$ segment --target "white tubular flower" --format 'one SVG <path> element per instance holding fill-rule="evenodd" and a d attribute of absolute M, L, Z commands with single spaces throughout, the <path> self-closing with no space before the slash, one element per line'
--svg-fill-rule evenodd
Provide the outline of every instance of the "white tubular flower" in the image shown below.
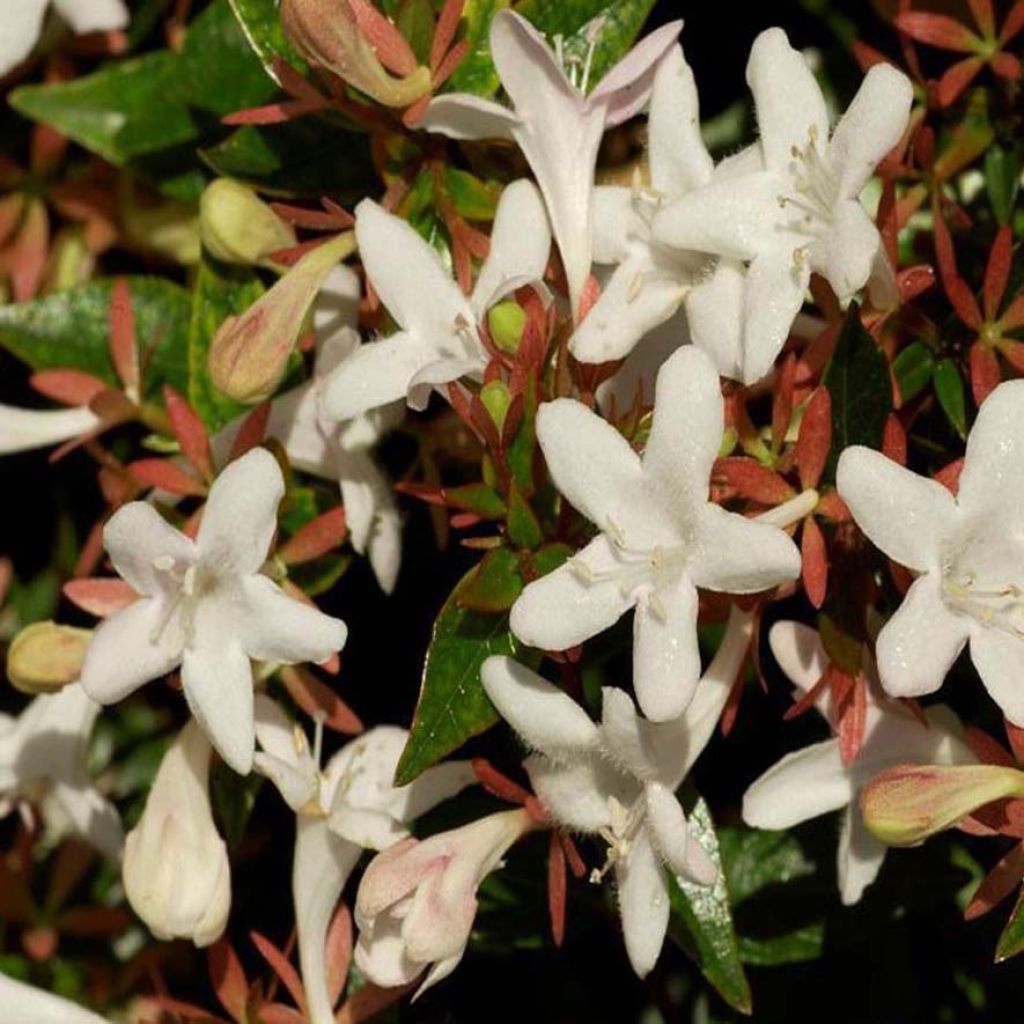
<path fill-rule="evenodd" d="M 743 349 L 747 380 L 768 371 L 799 312 L 812 271 L 823 274 L 844 304 L 867 282 L 880 248 L 879 234 L 858 198 L 879 160 L 897 143 L 907 126 L 913 93 L 909 79 L 887 62 L 872 66 L 851 105 L 830 137 L 825 99 L 802 55 L 791 47 L 783 30 L 774 27 L 760 34 L 753 44 L 746 77 L 754 97 L 760 134 L 761 170 L 735 177 L 729 176 L 683 196 L 657 215 L 653 232 L 665 244 L 748 262 L 743 313 Z"/>
<path fill-rule="evenodd" d="M 600 529 L 599 535 L 560 568 L 528 585 L 511 610 L 511 629 L 522 642 L 547 650 L 563 650 L 599 633 L 634 607 L 634 685 L 641 709 L 651 720 L 662 721 L 678 717 L 690 701 L 701 670 L 697 638 L 697 587 L 737 594 L 758 592 L 799 575 L 801 555 L 783 530 L 736 515 L 709 501 L 709 478 L 725 425 L 718 376 L 706 355 L 691 347 L 675 352 L 658 375 L 652 430 L 642 458 L 613 426 L 575 400 L 559 399 L 541 406 L 537 418 L 537 436 L 554 483 L 565 498 Z"/>
<path fill-rule="evenodd" d="M 876 878 L 885 857 L 886 846 L 866 829 L 858 802 L 859 789 L 881 770 L 900 763 L 943 764 L 965 764 L 977 761 L 964 740 L 962 726 L 956 715 L 943 705 L 925 709 L 925 724 L 902 705 L 881 696 L 873 664 L 865 649 L 864 671 L 868 684 L 863 746 L 854 762 L 844 765 L 837 736 L 786 755 L 749 787 L 743 800 L 743 818 L 751 826 L 776 830 L 787 829 L 819 815 L 842 809 L 843 814 L 837 858 L 837 874 L 842 902 L 848 906 L 859 901 L 865 888 Z M 776 622 L 769 634 L 771 649 L 782 670 L 803 695 L 819 682 L 830 662 L 816 630 L 793 621 Z M 817 708 L 834 725 L 835 711 L 828 693 Z"/>
<path fill-rule="evenodd" d="M 366 869 L 358 891 L 354 915 L 360 930 L 354 963 L 374 983 L 388 988 L 411 983 L 426 967 L 430 968 L 416 995 L 451 974 L 464 954 L 477 908 L 476 890 L 484 878 L 500 864 L 504 854 L 516 841 L 536 826 L 525 809 L 520 808 L 490 815 L 465 826 L 421 840 L 406 838 L 374 858 Z"/>
<path fill-rule="evenodd" d="M 313 322 L 319 343 L 312 380 L 273 399 L 265 433 L 280 440 L 292 465 L 304 472 L 338 482 L 352 545 L 357 552 L 367 555 L 381 588 L 388 594 L 393 590 L 401 564 L 401 517 L 389 481 L 372 456 L 372 448 L 402 418 L 402 403 L 393 403 L 340 423 L 321 416 L 319 398 L 329 374 L 361 346 L 356 328 L 360 287 L 357 275 L 341 263 L 331 271 L 314 305 Z M 242 422 L 242 418 L 226 426 L 214 440 L 214 452 L 223 461 Z"/>
<path fill-rule="evenodd" d="M 575 319 L 579 318 L 581 296 L 590 270 L 592 251 L 594 174 L 599 146 L 605 130 L 631 118 L 647 104 L 657 63 L 676 40 L 683 22 L 675 21 L 648 35 L 617 63 L 589 94 L 589 57 L 579 80 L 566 74 L 558 57 L 531 24 L 513 11 L 501 11 L 492 19 L 489 47 L 499 76 L 514 109 L 468 94 L 445 94 L 432 100 L 419 126 L 458 139 L 497 138 L 515 140 L 528 161 L 543 194 L 565 270 Z"/>
<path fill-rule="evenodd" d="M 40 35 L 44 16 L 51 0 L 7 0 L 4 9 L 4 27 L 0 35 L 0 76 L 5 75 L 30 54 Z M 123 29 L 128 25 L 129 17 L 128 9 L 121 0 L 52 0 L 52 5 L 58 14 L 76 34 Z"/>
<path fill-rule="evenodd" d="M 276 530 L 276 510 L 285 488 L 277 461 L 264 449 L 254 449 L 225 468 L 212 486 L 195 542 L 170 526 L 151 505 L 135 501 L 121 508 L 104 527 L 104 543 L 118 573 L 143 597 L 98 625 L 82 669 L 82 685 L 93 698 L 108 704 L 122 699 L 142 684 L 181 666 L 183 690 L 192 712 L 227 764 L 244 775 L 251 767 L 254 746 L 252 659 L 274 663 L 323 662 L 343 646 L 347 635 L 344 623 L 284 594 L 280 588 L 260 572 Z"/>
<path fill-rule="evenodd" d="M 968 439 L 957 498 L 936 481 L 915 474 L 873 450 L 854 445 L 843 452 L 837 468 L 837 488 L 861 530 L 884 554 L 918 574 L 898 610 L 879 632 L 876 653 L 881 684 L 894 697 L 920 696 L 937 690 L 968 640 L 971 658 L 987 690 L 1010 721 L 1024 727 L 1024 688 L 1020 683 L 1020 668 L 1024 658 L 1024 532 L 1018 524 L 1024 485 L 1024 382 L 1001 383 L 982 404 Z"/>
<path fill-rule="evenodd" d="M 230 866 L 225 845 L 214 825 L 208 790 L 211 746 L 196 723 L 189 721 L 164 756 L 146 802 L 143 816 L 126 839 L 123 869 L 124 888 L 130 904 L 158 939 L 187 938 L 201 948 L 217 941 L 227 924 L 231 900 Z"/>
<path fill-rule="evenodd" d="M 0 973 L 0 1019 L 11 1022 L 24 1021 L 33 1024 L 109 1024 L 105 1019 L 75 1003 Z"/>
<path fill-rule="evenodd" d="M 35 410 L 0 404 L 0 455 L 26 451 L 61 443 L 75 438 L 96 428 L 101 422 L 100 418 L 85 406 L 62 409 Z"/>
<path fill-rule="evenodd" d="M 320 770 L 320 726 L 312 753 L 301 729 L 268 697 L 257 697 L 256 730 L 261 750 L 255 756 L 255 768 L 270 778 L 298 817 L 292 880 L 301 973 L 306 996 L 310 1024 L 333 1024 L 334 1016 L 326 974 L 326 940 L 331 919 L 348 877 L 364 849 L 383 850 L 407 836 L 406 823 L 476 780 L 468 762 L 454 762 L 430 768 L 409 785 L 396 789 L 391 783 L 408 733 L 396 727 L 378 727 L 348 743 Z"/>
<path fill-rule="evenodd" d="M 733 608 L 724 639 L 684 715 L 673 722 L 651 723 L 638 716 L 629 697 L 618 689 L 604 688 L 601 725 L 595 725 L 570 697 L 524 666 L 508 658 L 494 655 L 483 664 L 481 676 L 485 689 L 499 711 L 535 753 L 525 763 L 535 792 L 554 820 L 569 829 L 599 835 L 608 843 L 607 863 L 590 877 L 596 882 L 614 870 L 626 948 L 632 967 L 641 978 L 651 970 L 662 948 L 669 917 L 669 896 L 663 865 L 678 875 L 703 884 L 713 884 L 718 872 L 689 829 L 683 811 L 674 794 L 710 738 L 748 650 L 752 635 L 752 614 Z"/>
<path fill-rule="evenodd" d="M 479 338 L 478 327 L 491 306 L 522 285 L 542 279 L 550 247 L 550 233 L 540 196 L 533 184 L 523 178 L 506 186 L 499 202 L 492 231 L 489 256 L 483 264 L 471 295 L 467 298 L 442 263 L 438 254 L 407 222 L 391 214 L 369 198 L 356 207 L 356 236 L 365 271 L 400 330 L 396 334 L 357 348 L 328 377 L 323 385 L 322 412 L 330 420 L 345 421 L 405 397 L 413 409 L 424 409 L 432 389 L 465 376 L 480 380 L 489 357 Z"/>
<path fill-rule="evenodd" d="M 16 719 L 0 714 L 0 809 L 9 810 L 20 801 L 30 802 L 41 800 L 44 817 L 55 826 L 68 824 L 103 854 L 115 860 L 120 859 L 123 843 L 123 832 L 118 811 L 95 787 L 86 769 L 87 745 L 101 706 L 88 697 L 79 683 L 70 683 L 58 692 L 36 697 Z"/>

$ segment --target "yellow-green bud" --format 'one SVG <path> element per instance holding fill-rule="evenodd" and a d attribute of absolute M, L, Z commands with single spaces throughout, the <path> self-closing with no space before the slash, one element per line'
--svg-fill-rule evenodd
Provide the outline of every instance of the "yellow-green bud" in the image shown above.
<path fill-rule="evenodd" d="M 512 354 L 517 352 L 526 324 L 526 313 L 520 305 L 512 299 L 496 303 L 488 313 L 488 327 L 495 345 L 503 351 Z"/>
<path fill-rule="evenodd" d="M 270 254 L 294 246 L 297 240 L 294 230 L 278 216 L 257 194 L 254 189 L 230 178 L 219 178 L 210 183 L 204 191 L 200 200 L 200 232 L 203 245 L 214 258 L 233 264 L 254 265 L 264 262 Z"/>
<path fill-rule="evenodd" d="M 28 625 L 17 634 L 10 645 L 7 656 L 7 674 L 12 684 L 22 692 L 35 694 L 56 692 L 79 677 L 83 660 L 92 635 L 90 630 L 62 625 L 49 620 Z"/>
<path fill-rule="evenodd" d="M 480 398 L 482 403 L 487 410 L 498 431 L 498 436 L 502 433 L 511 398 L 508 388 L 504 381 L 494 380 L 484 385 L 480 392 Z"/>

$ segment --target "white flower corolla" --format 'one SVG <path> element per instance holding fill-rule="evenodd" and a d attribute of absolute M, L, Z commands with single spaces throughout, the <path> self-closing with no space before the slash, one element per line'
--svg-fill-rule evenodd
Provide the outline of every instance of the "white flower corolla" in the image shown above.
<path fill-rule="evenodd" d="M 753 44 L 746 76 L 754 97 L 759 129 L 760 168 L 750 173 L 727 176 L 681 197 L 656 215 L 654 233 L 665 244 L 747 262 L 742 315 L 742 343 L 747 379 L 770 368 L 800 310 L 812 271 L 823 274 L 844 304 L 868 281 L 880 250 L 880 235 L 858 198 L 877 164 L 898 141 L 907 126 L 913 93 L 909 79 L 890 64 L 881 62 L 870 69 L 852 103 L 830 136 L 826 102 L 803 56 L 790 45 L 783 30 L 775 28 L 761 33 Z"/>
<path fill-rule="evenodd" d="M 240 774 L 250 771 L 254 747 L 252 659 L 274 663 L 323 662 L 344 645 L 346 625 L 287 595 L 261 571 L 276 531 L 276 510 L 285 488 L 277 461 L 265 449 L 254 449 L 226 467 L 211 487 L 195 542 L 169 525 L 151 505 L 137 501 L 124 506 L 106 523 L 103 541 L 117 571 L 142 597 L 98 626 L 83 663 L 82 686 L 100 703 L 115 703 L 146 682 L 181 667 L 183 689 L 191 711 L 224 760 Z"/>
<path fill-rule="evenodd" d="M 0 404 L 0 455 L 26 451 L 68 441 L 97 428 L 102 420 L 86 406 L 57 409 L 36 410 Z"/>
<path fill-rule="evenodd" d="M 589 93 L 589 57 L 579 75 L 568 76 L 559 58 L 530 23 L 513 11 L 501 11 L 492 19 L 489 47 L 499 76 L 514 109 L 468 94 L 445 94 L 432 100 L 419 126 L 458 139 L 496 138 L 514 140 L 523 152 L 541 189 L 566 273 L 574 317 L 578 320 L 584 286 L 590 271 L 592 252 L 594 174 L 599 146 L 605 130 L 631 118 L 647 104 L 657 63 L 676 40 L 683 22 L 673 21 L 647 36 L 618 62 Z M 596 37 L 600 22 L 591 23 Z"/>
<path fill-rule="evenodd" d="M 453 762 L 429 768 L 407 787 L 393 787 L 392 779 L 409 733 L 396 727 L 380 726 L 349 742 L 320 769 L 321 728 L 319 724 L 312 752 L 303 732 L 269 697 L 259 696 L 256 705 L 256 732 L 261 749 L 253 759 L 256 769 L 270 778 L 298 817 L 292 880 L 301 973 L 305 990 L 310 1024 L 332 1024 L 334 1018 L 326 972 L 326 941 L 331 918 L 349 876 L 364 849 L 383 850 L 408 836 L 407 823 L 476 780 L 468 762 Z"/>
<path fill-rule="evenodd" d="M 68 1000 L 0 973 L 0 1020 L 15 1022 L 21 1021 L 33 1024 L 109 1024 L 106 1019 Z"/>
<path fill-rule="evenodd" d="M 719 650 L 699 683 L 693 700 L 679 720 L 653 724 L 638 716 L 628 695 L 614 688 L 603 689 L 602 721 L 598 726 L 563 692 L 513 659 L 494 655 L 483 664 L 481 676 L 485 689 L 501 714 L 535 753 L 524 762 L 536 794 L 556 822 L 571 830 L 600 835 L 608 845 L 606 865 L 592 874 L 591 881 L 600 881 L 610 869 L 615 875 L 625 943 L 632 967 L 641 978 L 651 970 L 662 948 L 669 917 L 669 895 L 663 864 L 681 877 L 704 884 L 715 883 L 717 869 L 689 828 L 682 808 L 674 794 L 710 738 L 748 651 L 752 635 L 752 614 L 733 609 Z"/>
<path fill-rule="evenodd" d="M 876 650 L 880 680 L 887 693 L 905 698 L 935 692 L 968 641 L 972 660 L 987 690 L 1010 721 L 1024 727 L 1024 691 L 1019 674 L 1024 660 L 1024 525 L 1019 517 L 1024 495 L 1024 382 L 1013 381 L 1000 384 L 982 404 L 969 436 L 956 499 L 939 482 L 915 474 L 873 450 L 854 445 L 843 452 L 837 468 L 837 489 L 861 530 L 884 554 L 918 574 L 899 608 L 879 633 Z"/>
<path fill-rule="evenodd" d="M 398 333 L 358 348 L 332 371 L 323 384 L 321 409 L 328 420 L 345 421 L 404 397 L 413 409 L 424 409 L 432 389 L 465 376 L 480 379 L 489 357 L 477 331 L 488 309 L 514 289 L 542 278 L 550 248 L 550 233 L 541 200 L 533 183 L 521 178 L 506 187 L 497 207 L 488 256 L 481 268 L 471 295 L 467 298 L 442 263 L 439 254 L 408 223 L 367 198 L 356 209 L 356 237 L 366 274 L 399 328 Z"/>
<path fill-rule="evenodd" d="M 123 843 L 123 832 L 118 811 L 96 788 L 86 769 L 88 742 L 101 707 L 76 683 L 70 683 L 56 693 L 37 696 L 17 718 L 0 714 L 0 811 L 8 811 L 18 803 L 40 801 L 44 817 L 54 825 L 68 824 L 103 854 L 115 860 L 120 859 Z"/>
<path fill-rule="evenodd" d="M 925 709 L 923 722 L 900 703 L 882 696 L 873 664 L 865 649 L 864 671 L 868 684 L 863 743 L 855 760 L 847 765 L 843 760 L 838 736 L 788 754 L 749 787 L 743 800 L 743 818 L 751 826 L 776 830 L 787 829 L 819 815 L 842 809 L 843 814 L 837 858 L 837 874 L 842 902 L 849 905 L 859 901 L 865 888 L 876 878 L 885 857 L 886 846 L 866 829 L 858 802 L 859 790 L 877 773 L 898 763 L 963 764 L 977 761 L 963 738 L 963 729 L 956 715 L 943 705 Z M 801 695 L 810 691 L 821 679 L 830 662 L 816 631 L 798 622 L 776 622 L 769 634 L 769 643 L 779 665 Z M 826 692 L 816 708 L 835 726 L 836 711 L 830 692 Z"/>
<path fill-rule="evenodd" d="M 6 0 L 4 7 L 4 23 L 0 38 L 0 76 L 5 75 L 30 54 L 40 36 L 44 16 L 51 0 Z M 53 7 L 62 20 L 77 34 L 126 28 L 129 20 L 128 10 L 122 0 L 52 0 Z"/>
<path fill-rule="evenodd" d="M 149 793 L 141 819 L 126 838 L 122 877 L 130 905 L 158 939 L 187 938 L 201 948 L 217 941 L 227 924 L 231 901 L 230 865 L 225 845 L 214 824 L 208 789 L 211 746 L 197 724 L 190 720 L 165 754 Z"/>
<path fill-rule="evenodd" d="M 477 908 L 476 891 L 483 879 L 499 865 L 510 846 L 536 825 L 524 808 L 495 813 L 464 826 L 420 840 L 409 837 L 377 855 L 365 871 L 357 896 L 354 915 L 360 931 L 354 959 L 359 970 L 376 984 L 387 988 L 408 984 L 430 967 L 417 995 L 452 973 L 464 954 Z"/>
<path fill-rule="evenodd" d="M 361 342 L 357 331 L 359 292 L 358 276 L 341 263 L 331 271 L 314 305 L 313 324 L 319 342 L 312 380 L 273 399 L 266 429 L 267 435 L 279 439 L 293 467 L 338 483 L 352 546 L 358 553 L 367 555 L 382 590 L 391 593 L 401 564 L 401 518 L 389 481 L 372 456 L 373 446 L 402 418 L 402 403 L 393 403 L 340 423 L 321 416 L 320 396 L 329 373 L 357 350 Z M 226 456 L 242 422 L 242 418 L 226 426 L 213 440 L 214 453 L 220 457 Z"/>
<path fill-rule="evenodd" d="M 683 348 L 670 357 L 658 374 L 652 429 L 642 458 L 613 426 L 579 402 L 563 398 L 540 406 L 536 431 L 553 481 L 563 496 L 602 532 L 560 568 L 528 585 L 511 610 L 511 630 L 522 642 L 547 650 L 564 650 L 609 627 L 634 606 L 634 685 L 641 710 L 654 721 L 678 718 L 691 698 L 701 670 L 697 634 L 697 587 L 735 594 L 755 593 L 796 577 L 800 571 L 800 552 L 779 527 L 746 519 L 709 501 L 709 478 L 724 430 L 724 412 L 718 377 L 707 356 L 695 348 Z"/>

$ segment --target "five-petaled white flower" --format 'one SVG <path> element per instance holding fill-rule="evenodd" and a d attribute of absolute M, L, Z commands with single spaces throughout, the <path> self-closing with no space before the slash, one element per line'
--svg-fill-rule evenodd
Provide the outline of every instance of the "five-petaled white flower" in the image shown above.
<path fill-rule="evenodd" d="M 899 608 L 879 633 L 876 650 L 880 679 L 887 692 L 895 696 L 919 696 L 937 690 L 968 640 L 971 658 L 987 690 L 1011 722 L 1024 727 L 1024 686 L 1021 681 L 1021 666 L 1024 662 L 1024 534 L 1018 515 L 1024 495 L 1024 381 L 1010 381 L 999 385 L 982 404 L 968 439 L 957 498 L 936 481 L 915 474 L 873 450 L 854 445 L 843 452 L 837 468 L 837 487 L 859 527 L 884 554 L 918 574 Z"/>
<path fill-rule="evenodd" d="M 273 781 L 288 804 L 297 814 L 297 827 L 292 880 L 301 973 L 306 996 L 310 1024 L 332 1024 L 335 1018 L 327 979 L 326 941 L 331 918 L 349 876 L 364 849 L 384 850 L 408 836 L 407 823 L 476 780 L 469 762 L 451 762 L 430 768 L 406 787 L 393 787 L 394 772 L 409 733 L 397 727 L 380 726 L 349 742 L 320 769 L 321 728 L 319 724 L 312 752 L 302 731 L 271 698 L 260 695 L 256 707 L 256 733 L 261 749 L 255 756 L 254 767 Z"/>
<path fill-rule="evenodd" d="M 898 142 L 907 125 L 912 98 L 911 81 L 887 62 L 872 66 L 850 106 L 830 137 L 826 102 L 802 55 L 791 47 L 783 30 L 774 27 L 760 34 L 753 44 L 746 75 L 754 97 L 760 134 L 759 149 L 764 166 L 755 172 L 716 181 L 677 200 L 655 217 L 655 235 L 667 244 L 749 262 L 743 316 L 743 351 L 747 377 L 768 371 L 801 307 L 812 270 L 823 275 L 845 304 L 868 280 L 880 252 L 879 234 L 858 198 L 879 161 Z"/>
<path fill-rule="evenodd" d="M 4 22 L 0 37 L 0 76 L 5 75 L 30 54 L 40 36 L 42 23 L 51 0 L 8 0 L 4 6 Z M 75 33 L 81 34 L 126 28 L 129 18 L 128 10 L 122 0 L 52 0 L 52 4 L 56 11 Z"/>
<path fill-rule="evenodd" d="M 679 876 L 707 885 L 716 883 L 717 869 L 691 831 L 675 793 L 712 734 L 749 647 L 752 631 L 752 615 L 733 608 L 725 636 L 684 715 L 671 722 L 651 723 L 638 716 L 629 697 L 620 689 L 604 688 L 601 725 L 597 726 L 573 700 L 546 680 L 512 659 L 494 655 L 482 666 L 482 680 L 489 697 L 534 753 L 524 762 L 536 794 L 556 822 L 570 829 L 600 835 L 608 844 L 606 864 L 590 876 L 599 882 L 609 870 L 614 870 L 626 948 L 637 975 L 647 975 L 660 953 L 669 919 L 669 897 L 663 863 Z"/>
<path fill-rule="evenodd" d="M 103 703 L 115 703 L 146 682 L 181 667 L 183 689 L 191 711 L 224 760 L 239 773 L 250 771 L 254 743 L 252 659 L 274 663 L 323 662 L 345 644 L 346 624 L 288 596 L 261 572 L 276 530 L 276 510 L 285 488 L 277 461 L 265 449 L 254 449 L 226 467 L 211 487 L 195 542 L 169 525 L 151 505 L 135 501 L 121 508 L 104 527 L 104 543 L 116 570 L 142 597 L 98 626 L 85 658 L 81 679 L 87 693 Z"/>
<path fill-rule="evenodd" d="M 642 459 L 614 427 L 579 402 L 561 398 L 540 407 L 536 432 L 554 483 L 565 498 L 599 528 L 600 534 L 559 569 L 529 584 L 511 609 L 511 629 L 523 642 L 547 650 L 565 650 L 604 630 L 634 606 L 634 685 L 641 710 L 653 720 L 674 719 L 686 709 L 701 671 L 697 637 L 697 587 L 738 594 L 761 591 L 800 574 L 800 554 L 790 538 L 779 528 L 734 514 L 709 501 L 709 478 L 725 426 L 718 376 L 706 355 L 694 348 L 683 348 L 670 357 L 659 372 L 651 433 Z"/>
<path fill-rule="evenodd" d="M 866 829 L 858 803 L 859 789 L 878 772 L 900 763 L 974 763 L 976 759 L 962 737 L 962 727 L 956 715 L 943 705 L 926 708 L 924 722 L 899 703 L 880 694 L 873 664 L 865 649 L 864 672 L 868 683 L 863 745 L 853 763 L 843 763 L 838 736 L 788 754 L 750 786 L 743 800 L 743 818 L 751 826 L 776 830 L 786 829 L 819 815 L 843 808 L 836 872 L 843 904 L 857 903 L 882 866 L 887 847 Z M 816 630 L 793 621 L 776 622 L 769 634 L 770 648 L 783 671 L 801 694 L 809 692 L 821 679 L 830 662 Z M 829 692 L 816 707 L 835 726 L 835 707 Z"/>
<path fill-rule="evenodd" d="M 0 716 L 0 813 L 6 813 L 19 802 L 42 801 L 43 815 L 57 825 L 68 822 L 99 851 L 116 861 L 121 857 L 123 833 L 118 811 L 95 787 L 86 769 L 87 745 L 101 707 L 85 693 L 81 685 L 73 682 L 56 693 L 37 696 L 18 717 Z"/>
<path fill-rule="evenodd" d="M 348 420 L 404 397 L 413 409 L 425 408 L 432 388 L 468 376 L 480 380 L 489 357 L 477 331 L 489 307 L 518 287 L 541 280 L 550 250 L 550 233 L 540 198 L 534 185 L 523 178 L 505 187 L 497 207 L 488 257 L 483 263 L 471 295 L 467 298 L 442 264 L 439 254 L 405 221 L 389 213 L 370 199 L 357 206 L 356 238 L 367 275 L 400 329 L 396 334 L 357 348 L 329 374 L 323 384 L 321 406 L 323 415 L 330 420 Z"/>
<path fill-rule="evenodd" d="M 604 131 L 631 118 L 647 104 L 657 63 L 677 38 L 683 22 L 671 22 L 648 35 L 613 67 L 589 94 L 589 58 L 578 81 L 568 76 L 557 56 L 530 22 L 512 11 L 500 11 L 493 19 L 490 32 L 490 49 L 498 74 L 514 110 L 470 94 L 446 94 L 432 100 L 419 126 L 458 139 L 500 138 L 514 140 L 526 158 L 542 191 L 565 270 L 574 317 L 579 318 L 582 293 L 590 271 L 594 213 L 592 201 L 597 154 Z"/>

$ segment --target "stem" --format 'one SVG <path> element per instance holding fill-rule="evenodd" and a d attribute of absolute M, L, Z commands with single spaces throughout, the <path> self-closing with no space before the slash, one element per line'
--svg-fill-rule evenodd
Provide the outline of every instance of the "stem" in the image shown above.
<path fill-rule="evenodd" d="M 811 488 L 806 490 L 773 509 L 754 517 L 755 521 L 761 522 L 784 529 L 795 524 L 813 512 L 818 505 L 819 495 L 815 489 Z"/>

